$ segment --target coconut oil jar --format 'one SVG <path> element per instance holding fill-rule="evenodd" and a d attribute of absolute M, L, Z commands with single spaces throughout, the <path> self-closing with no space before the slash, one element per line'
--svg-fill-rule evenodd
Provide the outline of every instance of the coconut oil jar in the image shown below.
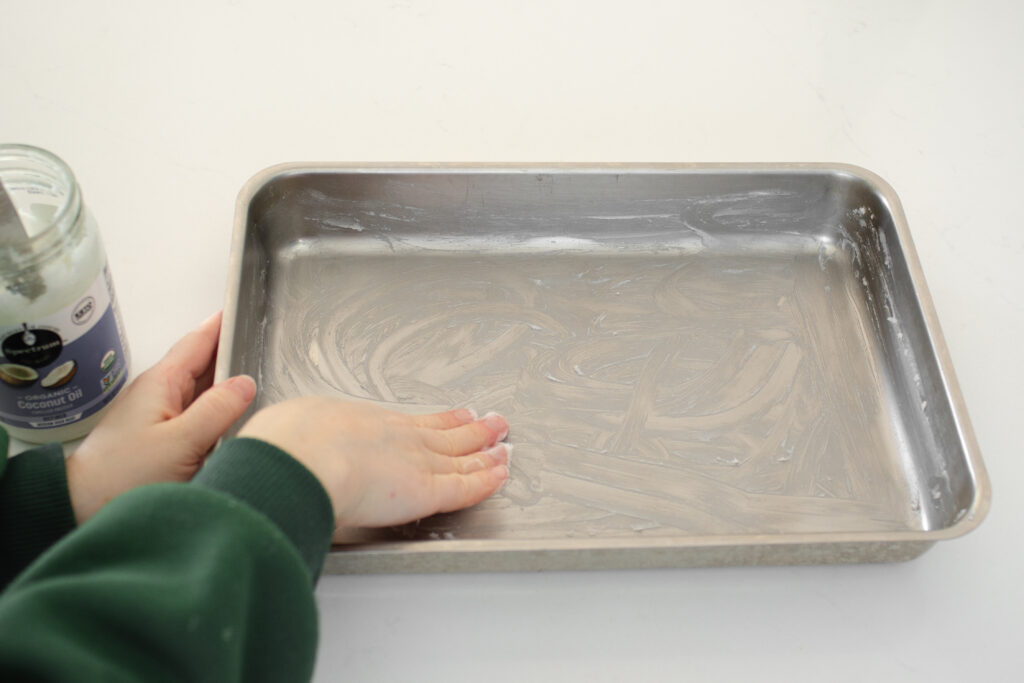
<path fill-rule="evenodd" d="M 12 436 L 29 442 L 64 441 L 83 436 L 96 424 L 127 381 L 129 370 L 128 349 L 102 242 L 96 224 L 83 203 L 80 189 L 72 172 L 62 160 L 45 150 L 23 145 L 0 145 L 0 422 Z"/>

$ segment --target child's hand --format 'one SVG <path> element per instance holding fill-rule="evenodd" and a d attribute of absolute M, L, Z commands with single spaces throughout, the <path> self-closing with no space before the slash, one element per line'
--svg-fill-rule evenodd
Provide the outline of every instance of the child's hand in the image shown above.
<path fill-rule="evenodd" d="M 325 398 L 297 398 L 259 411 L 243 427 L 238 435 L 261 439 L 282 448 L 306 466 L 320 481 L 331 499 L 337 528 L 386 526 L 409 522 L 439 512 L 453 511 L 476 504 L 496 491 L 508 477 L 508 446 L 497 443 L 508 434 L 508 421 L 494 413 L 478 420 L 467 410 L 456 410 L 432 415 L 412 416 L 390 411 L 372 405 Z"/>
<path fill-rule="evenodd" d="M 197 329 L 178 342 L 159 363 L 138 377 L 116 400 L 109 412 L 67 461 L 68 488 L 76 520 L 81 524 L 114 497 L 134 487 L 150 483 L 189 480 L 197 470 L 210 449 L 233 422 L 241 416 L 254 397 L 256 389 L 253 379 L 243 376 L 233 377 L 211 388 L 221 317 L 220 312 L 208 319 Z"/>

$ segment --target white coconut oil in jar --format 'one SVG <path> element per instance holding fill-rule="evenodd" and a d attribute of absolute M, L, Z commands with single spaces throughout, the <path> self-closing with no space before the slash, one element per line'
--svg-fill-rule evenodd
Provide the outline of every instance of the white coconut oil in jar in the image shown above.
<path fill-rule="evenodd" d="M 80 188 L 65 162 L 45 150 L 23 145 L 0 145 L 0 360 L 0 423 L 12 436 L 29 442 L 66 441 L 83 436 L 99 421 L 126 382 L 129 372 L 128 349 L 102 242 L 96 224 L 83 203 Z"/>

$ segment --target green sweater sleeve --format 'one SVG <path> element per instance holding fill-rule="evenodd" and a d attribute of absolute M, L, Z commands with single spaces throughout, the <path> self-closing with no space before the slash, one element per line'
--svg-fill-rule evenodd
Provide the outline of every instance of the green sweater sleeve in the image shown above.
<path fill-rule="evenodd" d="M 312 474 L 284 452 L 260 441 L 237 439 L 224 443 L 191 484 L 160 484 L 140 488 L 117 497 L 86 523 L 54 545 L 18 577 L 0 597 L 0 680 L 93 681 L 300 681 L 311 678 L 317 638 L 317 617 L 312 587 L 329 544 L 334 522 L 328 497 Z"/>
<path fill-rule="evenodd" d="M 50 444 L 26 451 L 13 458 L 8 458 L 8 434 L 0 427 L 0 591 L 38 556 L 76 526 L 67 488 L 63 450 L 59 444 Z"/>

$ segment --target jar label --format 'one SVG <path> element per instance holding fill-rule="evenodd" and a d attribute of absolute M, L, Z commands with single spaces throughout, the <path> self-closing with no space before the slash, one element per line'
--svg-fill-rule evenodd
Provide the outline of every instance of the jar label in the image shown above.
<path fill-rule="evenodd" d="M 127 379 L 129 361 L 123 339 L 123 328 L 107 266 L 90 287 L 70 306 L 42 319 L 22 322 L 19 327 L 0 327 L 0 421 L 15 428 L 46 429 L 74 423 L 99 411 L 115 397 Z"/>

